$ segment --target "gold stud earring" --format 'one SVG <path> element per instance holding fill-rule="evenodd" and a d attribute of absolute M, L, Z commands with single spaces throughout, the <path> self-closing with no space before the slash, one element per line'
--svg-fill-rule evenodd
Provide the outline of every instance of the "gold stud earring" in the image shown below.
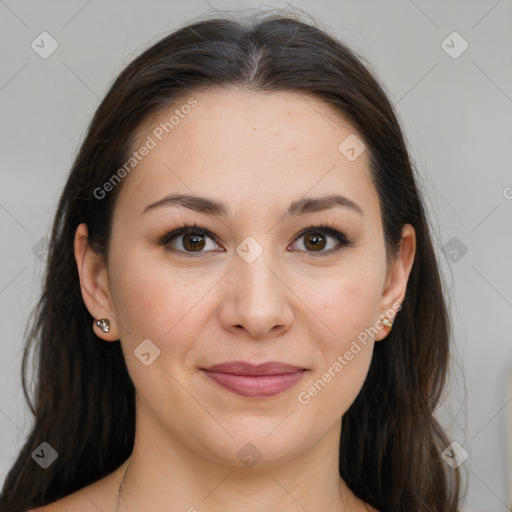
<path fill-rule="evenodd" d="M 386 316 L 385 318 L 381 320 L 382 324 L 383 324 L 391 329 L 393 324 Z"/>
<path fill-rule="evenodd" d="M 380 317 L 380 322 L 391 330 L 393 323 L 385 314 L 381 314 Z"/>
<path fill-rule="evenodd" d="M 96 321 L 96 325 L 105 333 L 108 333 L 110 329 L 110 321 L 107 319 L 101 319 Z"/>

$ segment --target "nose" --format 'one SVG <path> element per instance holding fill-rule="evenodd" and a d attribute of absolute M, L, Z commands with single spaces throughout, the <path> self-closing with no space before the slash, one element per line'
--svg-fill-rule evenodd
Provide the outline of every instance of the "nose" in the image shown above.
<path fill-rule="evenodd" d="M 261 340 L 278 337 L 289 330 L 293 322 L 294 314 L 291 302 L 293 298 L 293 293 L 285 281 L 283 273 L 275 263 L 270 256 L 271 250 L 266 250 L 255 260 L 250 263 L 237 255 L 234 260 L 234 266 L 229 273 L 223 289 L 224 297 L 220 314 L 220 320 L 224 329 L 236 332 L 243 330 L 250 339 Z"/>

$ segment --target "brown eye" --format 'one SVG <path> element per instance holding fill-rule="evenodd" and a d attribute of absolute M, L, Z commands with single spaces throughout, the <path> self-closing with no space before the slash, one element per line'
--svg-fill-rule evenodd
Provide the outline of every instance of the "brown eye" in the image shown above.
<path fill-rule="evenodd" d="M 304 236 L 304 244 L 306 248 L 315 251 L 324 249 L 326 245 L 326 237 L 319 233 L 309 233 Z"/>
<path fill-rule="evenodd" d="M 322 225 L 309 228 L 301 232 L 296 239 L 296 243 L 302 238 L 302 245 L 304 249 L 298 248 L 308 253 L 310 257 L 322 256 L 332 254 L 345 246 L 349 247 L 353 245 L 353 241 L 348 239 L 343 233 L 327 225 Z M 333 242 L 329 242 L 329 239 L 334 240 Z"/>
<path fill-rule="evenodd" d="M 160 244 L 168 248 L 169 252 L 178 253 L 187 256 L 203 256 L 210 252 L 217 250 L 219 246 L 215 240 L 214 236 L 206 230 L 202 228 L 194 226 L 186 226 L 169 233 L 161 239 Z"/>
<path fill-rule="evenodd" d="M 207 230 L 194 225 L 195 226 L 185 226 L 171 232 L 164 236 L 160 241 L 160 245 L 164 246 L 171 252 L 186 256 L 211 256 L 213 252 L 224 252 L 217 242 L 215 236 Z M 337 251 L 346 245 L 348 247 L 353 245 L 353 241 L 349 239 L 341 232 L 329 226 L 323 225 L 308 228 L 300 233 L 296 238 L 294 244 L 303 239 L 301 249 L 299 246 L 299 251 L 308 253 L 310 257 L 329 255 Z"/>
<path fill-rule="evenodd" d="M 203 235 L 191 234 L 182 235 L 182 245 L 187 251 L 189 250 L 193 252 L 201 251 L 205 246 L 205 241 Z"/>

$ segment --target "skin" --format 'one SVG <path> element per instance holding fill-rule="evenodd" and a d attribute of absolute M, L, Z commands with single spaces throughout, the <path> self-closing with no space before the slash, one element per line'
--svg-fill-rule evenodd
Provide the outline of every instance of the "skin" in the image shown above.
<path fill-rule="evenodd" d="M 381 315 L 403 301 L 415 251 L 415 232 L 410 225 L 404 226 L 400 254 L 387 268 L 378 194 L 371 182 L 367 151 L 351 162 L 337 149 L 341 141 L 356 131 L 332 106 L 313 96 L 289 92 L 251 92 L 238 89 L 212 89 L 191 94 L 199 103 L 127 176 L 115 207 L 108 262 L 89 247 L 87 225 L 78 226 L 74 245 L 83 298 L 92 317 L 111 319 L 109 334 L 94 326 L 95 333 L 106 342 L 120 339 L 127 367 L 136 389 L 136 438 L 119 510 L 205 511 L 318 510 L 361 511 L 374 510 L 356 497 L 338 476 L 338 453 L 343 414 L 355 400 L 366 378 L 375 342 L 385 340 L 390 328 L 382 325 L 353 358 L 307 405 L 299 402 L 298 395 L 316 383 L 365 328 L 375 326 Z M 224 389 L 206 377 L 198 368 L 232 360 L 287 362 L 307 369 L 298 385 L 274 397 L 259 399 L 243 397 Z M 117 489 L 126 468 L 127 461 L 111 475 L 43 509 L 116 511 Z M 145 207 L 171 193 L 196 194 L 227 203 L 233 214 L 225 218 L 203 214 L 181 206 L 156 207 L 142 214 Z M 282 219 L 282 214 L 292 201 L 334 193 L 345 195 L 359 205 L 364 215 L 343 207 Z M 324 222 L 346 234 L 355 244 L 321 257 L 298 232 Z M 217 236 L 220 241 L 206 237 L 200 256 L 187 258 L 185 237 L 179 237 L 165 247 L 157 243 L 168 232 L 194 222 Z M 236 247 L 249 235 L 261 246 L 262 254 L 250 264 L 237 254 Z M 160 356 L 146 367 L 133 353 L 144 339 L 149 339 L 160 349 Z M 245 467 L 236 454 L 248 441 L 257 447 L 262 456 L 253 467 Z M 156 125 L 166 120 L 188 97 L 151 121 L 139 132 L 141 144 Z M 339 243 L 325 234 L 325 252 Z"/>

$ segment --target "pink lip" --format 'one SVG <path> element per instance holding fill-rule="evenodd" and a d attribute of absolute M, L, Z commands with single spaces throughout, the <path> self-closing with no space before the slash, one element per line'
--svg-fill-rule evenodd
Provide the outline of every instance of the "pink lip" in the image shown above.
<path fill-rule="evenodd" d="M 302 368 L 283 363 L 275 362 L 270 362 L 259 365 L 254 365 L 241 361 L 235 361 L 216 365 L 202 370 L 207 376 L 223 387 L 242 396 L 248 396 L 256 398 L 261 397 L 269 397 L 285 391 L 292 387 L 303 377 L 305 370 Z"/>

